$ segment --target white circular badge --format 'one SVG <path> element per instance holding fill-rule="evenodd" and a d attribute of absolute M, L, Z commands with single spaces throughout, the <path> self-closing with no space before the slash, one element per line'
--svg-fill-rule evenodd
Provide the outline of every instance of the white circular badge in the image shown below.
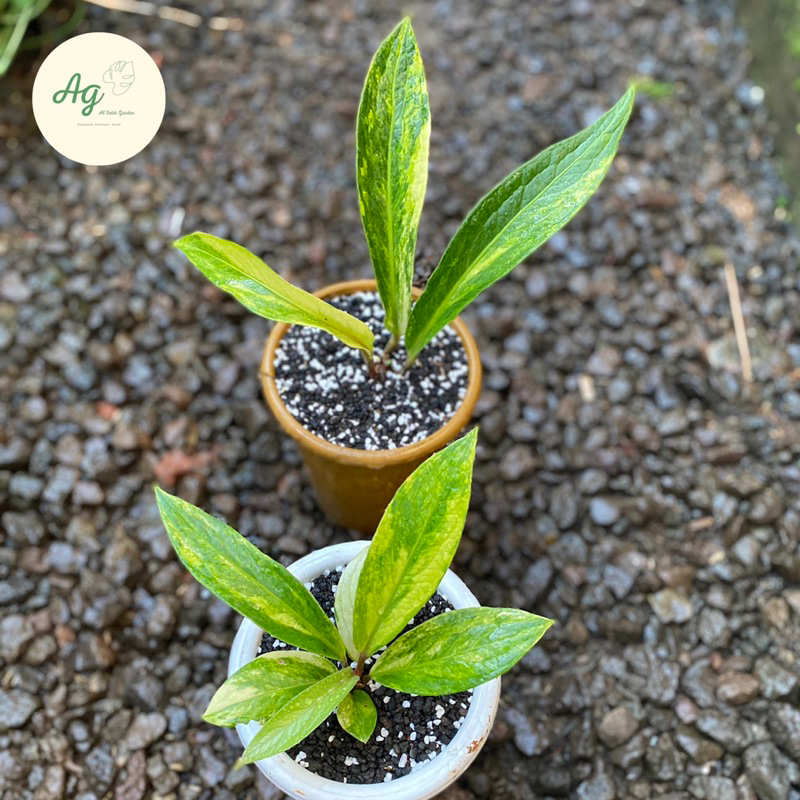
<path fill-rule="evenodd" d="M 137 44 L 122 36 L 100 31 L 76 36 L 61 44 L 47 57 L 36 75 L 32 96 L 33 113 L 42 134 L 52 147 L 66 157 L 85 165 L 102 166 L 121 162 L 137 154 L 151 141 L 160 127 L 165 111 L 165 86 L 159 69 L 148 53 Z"/>

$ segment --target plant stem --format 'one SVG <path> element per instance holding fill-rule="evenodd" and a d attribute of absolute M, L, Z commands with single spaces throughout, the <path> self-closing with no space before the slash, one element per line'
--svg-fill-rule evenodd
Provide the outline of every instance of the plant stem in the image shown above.
<path fill-rule="evenodd" d="M 375 379 L 377 376 L 377 372 L 375 362 L 371 353 L 369 353 L 365 350 L 360 350 L 361 354 L 368 369 L 370 378 Z"/>
<path fill-rule="evenodd" d="M 394 350 L 397 346 L 399 342 L 399 337 L 396 333 L 392 333 L 386 347 L 383 352 L 383 358 L 386 359 Z"/>
<path fill-rule="evenodd" d="M 364 675 L 365 662 L 367 657 L 367 653 L 361 652 L 359 654 L 357 665 L 354 672 L 358 679 L 358 682 L 355 688 L 363 688 L 366 684 L 366 680 L 367 676 Z"/>

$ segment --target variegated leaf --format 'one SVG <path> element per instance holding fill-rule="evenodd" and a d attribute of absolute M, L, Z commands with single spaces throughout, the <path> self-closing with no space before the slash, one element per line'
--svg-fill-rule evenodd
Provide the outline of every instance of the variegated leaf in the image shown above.
<path fill-rule="evenodd" d="M 377 711 L 374 703 L 368 694 L 361 690 L 354 690 L 340 702 L 337 712 L 337 719 L 343 730 L 363 743 L 367 743 L 375 728 L 377 721 Z"/>
<path fill-rule="evenodd" d="M 367 76 L 359 108 L 357 126 L 357 179 L 360 212 L 381 299 L 386 312 L 386 328 L 398 337 L 404 335 L 409 316 L 418 222 L 423 204 L 427 180 L 430 116 L 427 88 L 423 66 L 410 21 L 407 17 L 392 32 L 382 44 L 374 57 Z"/>
<path fill-rule="evenodd" d="M 284 567 L 259 550 L 232 528 L 189 503 L 165 492 L 157 487 L 155 491 L 160 514 L 166 530 L 178 557 L 197 580 L 237 611 L 250 619 L 273 636 L 295 646 L 340 661 L 345 659 L 344 645 L 334 625 L 308 590 Z"/>
<path fill-rule="evenodd" d="M 205 721 L 222 726 L 229 726 L 269 718 L 291 699 L 310 686 L 330 674 L 336 672 L 336 668 L 331 661 L 315 654 L 297 650 L 271 652 L 258 657 L 238 670 L 226 680 L 214 695 L 203 717 Z"/>
<path fill-rule="evenodd" d="M 425 290 L 412 309 L 405 338 L 409 361 L 413 360 L 431 339 L 484 289 L 507 274 L 520 262 L 565 225 L 584 205 L 598 188 L 611 165 L 620 139 L 633 108 L 635 91 L 632 87 L 612 108 L 592 125 L 570 138 L 553 145 L 513 172 L 481 199 L 462 224 L 447 247 Z"/>
<path fill-rule="evenodd" d="M 397 639 L 377 660 L 369 673 L 372 679 L 393 689 L 418 695 L 435 696 L 454 693 L 478 686 L 505 673 L 530 650 L 552 624 L 551 620 L 517 609 L 491 608 L 469 608 L 443 613 L 423 623 Z"/>
<path fill-rule="evenodd" d="M 426 460 L 401 485 L 386 510 L 370 545 L 358 578 L 353 617 L 353 646 L 361 653 L 370 655 L 393 639 L 434 593 L 445 574 L 459 543 L 468 508 L 477 434 L 476 429 Z"/>
<path fill-rule="evenodd" d="M 237 764 L 248 764 L 276 755 L 297 744 L 324 721 L 355 686 L 358 680 L 352 670 L 346 668 L 324 678 L 297 695 L 265 722 L 258 734 L 252 739 Z"/>
<path fill-rule="evenodd" d="M 231 294 L 248 309 L 261 316 L 271 320 L 320 328 L 332 334 L 348 346 L 361 350 L 371 358 L 374 336 L 366 324 L 311 294 L 289 284 L 260 259 L 238 244 L 204 233 L 196 232 L 179 239 L 175 244 L 206 277 L 221 289 Z"/>

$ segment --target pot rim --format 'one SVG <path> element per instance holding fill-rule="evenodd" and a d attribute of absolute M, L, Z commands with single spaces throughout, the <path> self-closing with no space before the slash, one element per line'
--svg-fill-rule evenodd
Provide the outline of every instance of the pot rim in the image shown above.
<path fill-rule="evenodd" d="M 269 334 L 264 350 L 260 370 L 263 391 L 269 407 L 283 429 L 302 446 L 336 462 L 378 468 L 391 464 L 420 460 L 452 441 L 469 422 L 480 392 L 482 372 L 479 350 L 473 337 L 459 316 L 448 324 L 453 327 L 465 350 L 468 366 L 468 380 L 466 393 L 461 403 L 444 425 L 419 442 L 389 450 L 368 451 L 334 444 L 304 428 L 287 409 L 275 385 L 273 365 L 275 355 L 281 340 L 291 326 L 287 323 L 277 323 Z M 323 299 L 338 295 L 377 290 L 377 282 L 373 279 L 360 279 L 331 284 L 315 292 L 314 295 Z M 413 287 L 412 292 L 415 298 L 419 297 L 421 290 Z"/>
<path fill-rule="evenodd" d="M 499 703 L 501 679 L 497 678 L 475 688 L 470 706 L 463 723 L 449 744 L 433 759 L 408 775 L 381 784 L 345 784 L 322 777 L 300 766 L 285 753 L 256 762 L 258 769 L 271 781 L 289 796 L 306 800 L 366 800 L 378 797 L 382 800 L 426 800 L 435 796 L 458 778 L 476 757 L 489 735 Z M 334 568 L 353 559 L 370 542 L 359 540 L 325 547 L 298 560 L 287 569 L 303 582 L 312 580 L 326 569 Z M 233 643 L 228 668 L 229 676 L 256 657 L 263 630 L 244 617 Z M 452 571 L 448 570 L 438 589 L 456 608 L 476 607 L 480 605 L 474 595 Z M 245 748 L 262 727 L 257 721 L 235 726 Z"/>

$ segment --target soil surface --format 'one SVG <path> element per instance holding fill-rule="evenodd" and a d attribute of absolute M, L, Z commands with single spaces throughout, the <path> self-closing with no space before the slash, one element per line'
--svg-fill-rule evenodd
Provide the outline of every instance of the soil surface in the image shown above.
<path fill-rule="evenodd" d="M 362 450 L 388 450 L 416 443 L 437 431 L 451 419 L 466 395 L 469 370 L 464 346 L 453 328 L 446 325 L 422 351 L 411 367 L 404 371 L 407 355 L 403 343 L 384 355 L 390 336 L 384 325 L 385 314 L 377 292 L 362 292 L 330 300 L 332 304 L 366 323 L 375 335 L 376 376 L 371 377 L 361 353 L 342 344 L 330 334 L 319 329 L 293 325 L 282 338 L 275 354 L 275 385 L 288 410 L 304 428 L 334 444 Z"/>
<path fill-rule="evenodd" d="M 467 313 L 486 367 L 473 501 L 454 569 L 485 604 L 519 606 L 555 618 L 559 623 L 503 683 L 503 702 L 489 743 L 444 800 L 668 798 L 675 800 L 796 800 L 800 795 L 800 501 L 798 236 L 783 222 L 786 189 L 778 180 L 769 117 L 747 76 L 748 42 L 735 25 L 731 1 L 542 0 L 534 2 L 408 2 L 425 60 L 432 105 L 431 174 L 419 239 L 418 282 L 422 284 L 467 211 L 497 180 L 543 147 L 589 123 L 622 94 L 632 75 L 650 75 L 673 90 L 663 98 L 642 92 L 610 177 L 568 228 L 479 300 Z M 121 166 L 88 170 L 57 157 L 36 131 L 30 110 L 31 75 L 5 77 L 0 85 L 0 782 L 1 800 L 104 799 L 251 800 L 280 797 L 252 768 L 232 770 L 241 748 L 234 733 L 203 724 L 200 716 L 225 673 L 236 616 L 190 579 L 172 552 L 152 500 L 153 480 L 232 523 L 261 548 L 285 562 L 351 534 L 327 524 L 316 507 L 294 446 L 275 429 L 259 394 L 258 363 L 268 325 L 210 286 L 169 243 L 180 234 L 201 228 L 249 246 L 286 277 L 308 289 L 370 274 L 354 180 L 354 126 L 359 94 L 372 53 L 399 18 L 398 3 L 211 2 L 201 12 L 244 18 L 244 30 L 221 31 L 91 7 L 83 29 L 125 33 L 160 58 L 169 104 L 163 128 L 150 148 Z M 722 266 L 729 258 L 737 269 L 754 364 L 752 385 L 743 385 Z"/>

